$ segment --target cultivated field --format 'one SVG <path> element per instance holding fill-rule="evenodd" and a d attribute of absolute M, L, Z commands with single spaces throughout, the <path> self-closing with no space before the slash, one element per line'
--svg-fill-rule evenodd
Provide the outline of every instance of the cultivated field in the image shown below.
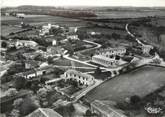
<path fill-rule="evenodd" d="M 33 25 L 41 25 L 49 23 L 54 24 L 58 24 L 64 26 L 64 25 L 69 26 L 84 26 L 84 22 L 81 21 L 81 20 L 70 18 L 60 17 L 56 16 L 40 15 L 31 15 L 33 16 L 29 15 L 31 16 L 27 16 L 23 19 L 16 18 L 14 17 L 2 16 L 1 22 L 3 24 L 1 25 L 6 24 L 15 25 L 19 25 L 21 21 L 25 21 L 23 22 Z"/>
<path fill-rule="evenodd" d="M 100 18 L 136 18 L 150 16 L 165 16 L 164 11 L 158 10 L 154 10 L 146 11 L 148 10 L 144 11 L 146 10 L 142 11 L 130 11 L 132 10 L 128 11 L 124 11 L 120 10 L 116 11 L 114 10 L 110 10 L 112 11 L 100 11 L 96 12 L 96 13 L 99 19 Z"/>
<path fill-rule="evenodd" d="M 87 99 L 88 99 L 91 101 L 98 99 L 105 100 L 103 99 L 107 100 L 106 99 L 118 102 L 122 102 L 125 101 L 126 98 L 134 95 L 138 95 L 141 97 L 143 97 L 161 87 L 165 85 L 165 68 L 148 66 L 146 66 L 141 68 L 140 68 L 129 73 L 121 75 L 109 80 L 97 87 L 86 95 Z"/>

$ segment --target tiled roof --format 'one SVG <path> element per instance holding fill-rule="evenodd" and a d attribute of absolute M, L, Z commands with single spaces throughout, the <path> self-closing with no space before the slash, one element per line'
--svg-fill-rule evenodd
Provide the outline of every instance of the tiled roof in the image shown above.
<path fill-rule="evenodd" d="M 109 117 L 127 117 L 125 115 L 119 112 L 108 105 L 104 104 L 102 101 L 96 100 L 92 102 L 91 105 L 92 107 L 96 108 L 101 112 L 108 115 L 112 115 Z"/>
<path fill-rule="evenodd" d="M 94 77 L 88 74 L 84 73 L 74 70 L 70 69 L 71 70 L 67 70 L 66 73 L 72 74 L 76 74 L 83 77 L 89 78 Z"/>
<path fill-rule="evenodd" d="M 25 117 L 62 117 L 60 114 L 53 110 L 48 108 L 39 108 L 30 114 Z"/>

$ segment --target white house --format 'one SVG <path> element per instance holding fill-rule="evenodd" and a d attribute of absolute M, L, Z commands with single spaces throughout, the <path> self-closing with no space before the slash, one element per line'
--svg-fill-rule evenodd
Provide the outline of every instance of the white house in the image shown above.
<path fill-rule="evenodd" d="M 25 16 L 25 14 L 23 13 L 18 13 L 17 12 L 16 17 L 20 18 L 24 18 Z"/>
<path fill-rule="evenodd" d="M 57 25 L 53 25 L 49 23 L 48 25 L 43 25 L 41 31 L 40 29 L 40 34 L 38 35 L 44 36 L 42 35 L 48 34 L 51 28 L 56 28 L 57 29 L 61 26 Z"/>
<path fill-rule="evenodd" d="M 76 33 L 78 29 L 77 27 L 69 27 L 69 32 L 74 33 Z"/>
<path fill-rule="evenodd" d="M 36 47 L 38 44 L 37 43 L 33 41 L 21 40 L 17 40 L 16 42 L 15 40 L 15 44 L 16 48 L 25 47 Z"/>
<path fill-rule="evenodd" d="M 67 37 L 67 39 L 75 40 L 79 40 L 78 35 L 74 34 L 68 34 Z"/>
<path fill-rule="evenodd" d="M 88 74 L 84 73 L 74 70 L 68 70 L 62 75 L 62 79 L 63 77 L 66 81 L 67 80 L 71 79 L 76 81 L 80 84 L 87 86 L 94 84 L 94 77 Z"/>

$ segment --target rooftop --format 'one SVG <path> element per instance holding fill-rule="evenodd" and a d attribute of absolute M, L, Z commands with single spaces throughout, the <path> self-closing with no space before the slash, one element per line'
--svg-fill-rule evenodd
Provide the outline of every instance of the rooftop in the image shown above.
<path fill-rule="evenodd" d="M 116 59 L 113 58 L 105 57 L 106 56 L 100 55 L 95 55 L 92 57 L 96 58 L 108 61 L 112 61 Z"/>
<path fill-rule="evenodd" d="M 48 108 L 38 108 L 38 109 L 34 111 L 25 117 L 62 117 L 60 114 L 53 110 Z"/>
<path fill-rule="evenodd" d="M 116 110 L 109 106 L 110 105 L 105 104 L 101 101 L 100 100 L 96 100 L 92 102 L 91 105 L 96 108 L 103 113 L 105 113 L 109 115 L 111 115 L 111 117 L 127 117 L 123 114 L 121 114 L 123 113 L 118 111 L 120 110 Z"/>
<path fill-rule="evenodd" d="M 72 70 L 67 70 L 66 73 L 73 74 L 77 74 L 84 77 L 89 78 L 94 77 L 88 74 L 84 73 L 83 73 L 79 71 L 74 70 L 70 69 Z"/>

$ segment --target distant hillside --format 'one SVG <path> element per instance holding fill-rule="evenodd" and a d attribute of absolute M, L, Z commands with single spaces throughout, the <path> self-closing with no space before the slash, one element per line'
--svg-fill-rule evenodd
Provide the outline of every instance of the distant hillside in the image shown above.
<path fill-rule="evenodd" d="M 12 7 L 2 8 L 1 11 L 3 15 L 5 12 L 12 13 L 19 13 L 32 14 L 47 15 L 57 16 L 70 17 L 96 17 L 96 14 L 93 12 L 89 10 L 73 9 L 69 9 L 56 7 L 52 7 L 46 6 L 48 7 L 42 6 L 37 6 L 25 5 L 27 6 Z"/>

